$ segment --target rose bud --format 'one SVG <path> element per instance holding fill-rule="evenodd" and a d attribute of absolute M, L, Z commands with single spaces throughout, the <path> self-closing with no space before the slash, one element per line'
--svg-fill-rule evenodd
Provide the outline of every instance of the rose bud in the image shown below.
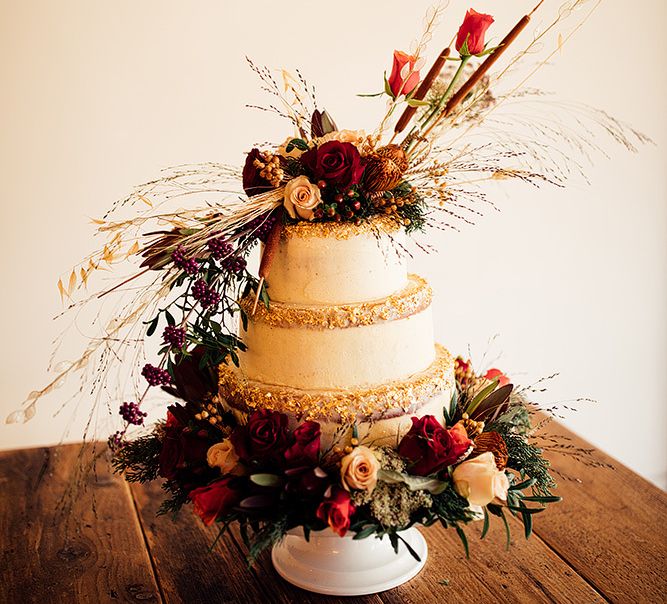
<path fill-rule="evenodd" d="M 510 383 L 510 379 L 500 370 L 495 368 L 491 368 L 485 373 L 483 377 L 489 381 L 498 380 L 498 386 L 501 387 L 506 385 Z"/>
<path fill-rule="evenodd" d="M 461 56 L 480 55 L 484 50 L 485 44 L 484 39 L 486 31 L 494 21 L 493 17 L 487 14 L 479 13 L 472 8 L 467 11 L 463 22 L 458 32 L 455 47 Z"/>
<path fill-rule="evenodd" d="M 206 486 L 195 489 L 189 493 L 189 497 L 194 505 L 194 512 L 201 517 L 205 525 L 209 526 L 218 518 L 228 513 L 241 499 L 241 492 L 235 488 L 238 478 L 232 477 L 227 477 L 216 481 Z"/>
<path fill-rule="evenodd" d="M 342 537 L 345 535 L 350 526 L 350 520 L 355 511 L 355 507 L 348 492 L 338 487 L 333 487 L 331 495 L 323 500 L 318 507 L 316 514 L 317 518 L 327 523 L 332 530 Z"/>
<path fill-rule="evenodd" d="M 392 71 L 388 83 L 394 98 L 400 95 L 408 95 L 416 88 L 419 83 L 420 79 L 419 71 L 415 69 L 416 57 L 395 49 L 393 56 L 393 62 Z"/>

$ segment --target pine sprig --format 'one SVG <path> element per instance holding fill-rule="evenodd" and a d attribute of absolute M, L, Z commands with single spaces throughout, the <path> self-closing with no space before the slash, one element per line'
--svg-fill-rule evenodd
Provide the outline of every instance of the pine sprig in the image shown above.
<path fill-rule="evenodd" d="M 159 458 L 163 440 L 155 432 L 125 443 L 115 454 L 112 460 L 114 472 L 123 474 L 125 479 L 129 482 L 136 482 L 145 483 L 157 478 L 159 467 Z"/>

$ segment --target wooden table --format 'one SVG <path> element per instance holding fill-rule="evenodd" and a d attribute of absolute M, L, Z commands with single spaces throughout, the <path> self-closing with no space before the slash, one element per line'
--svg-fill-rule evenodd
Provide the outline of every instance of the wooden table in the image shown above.
<path fill-rule="evenodd" d="M 161 497 L 159 484 L 129 486 L 119 477 L 111 474 L 105 461 L 97 464 L 97 478 L 91 476 L 68 522 L 57 512 L 57 504 L 78 461 L 79 445 L 0 452 L 0 603 L 153 602 L 217 603 L 356 602 L 387 604 L 434 602 L 667 602 L 666 556 L 667 495 L 603 453 L 594 454 L 598 460 L 615 464 L 615 470 L 584 467 L 563 456 L 551 456 L 556 472 L 579 480 L 560 479 L 559 493 L 565 500 L 535 518 L 534 536 L 526 542 L 519 521 L 513 523 L 513 548 L 505 552 L 503 526 L 495 522 L 484 542 L 476 538 L 481 527 L 468 528 L 472 559 L 467 562 L 456 534 L 435 527 L 424 531 L 430 552 L 426 567 L 418 577 L 397 589 L 361 598 L 323 597 L 303 591 L 280 580 L 266 555 L 255 568 L 247 569 L 239 537 L 228 534 L 211 554 L 207 552 L 214 534 L 185 509 L 176 520 L 155 516 Z M 579 447 L 587 444 L 559 425 L 551 430 L 570 436 Z"/>

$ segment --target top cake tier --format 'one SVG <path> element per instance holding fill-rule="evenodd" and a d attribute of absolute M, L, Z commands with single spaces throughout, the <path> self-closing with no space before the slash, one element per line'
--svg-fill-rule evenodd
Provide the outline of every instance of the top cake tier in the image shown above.
<path fill-rule="evenodd" d="M 274 301 L 303 305 L 347 304 L 381 299 L 406 287 L 408 282 L 404 251 L 405 233 L 393 220 L 377 217 L 358 226 L 350 223 L 315 223 L 303 222 L 285 227 L 267 282 L 269 297 Z"/>

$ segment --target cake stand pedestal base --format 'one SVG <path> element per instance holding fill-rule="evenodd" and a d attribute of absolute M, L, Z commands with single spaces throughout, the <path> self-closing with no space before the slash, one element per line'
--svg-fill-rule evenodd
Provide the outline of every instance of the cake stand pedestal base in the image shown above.
<path fill-rule="evenodd" d="M 355 541 L 350 534 L 342 538 L 329 529 L 311 533 L 309 542 L 305 541 L 301 528 L 290 531 L 281 543 L 272 548 L 272 563 L 282 578 L 295 585 L 306 590 L 327 595 L 352 596 L 371 594 L 390 589 L 402 584 L 416 576 L 425 565 L 428 552 L 426 541 L 415 527 L 401 532 L 401 536 L 420 557 L 420 562 L 412 556 L 403 542 L 399 541 L 399 551 L 395 553 L 388 538 L 370 537 Z"/>

